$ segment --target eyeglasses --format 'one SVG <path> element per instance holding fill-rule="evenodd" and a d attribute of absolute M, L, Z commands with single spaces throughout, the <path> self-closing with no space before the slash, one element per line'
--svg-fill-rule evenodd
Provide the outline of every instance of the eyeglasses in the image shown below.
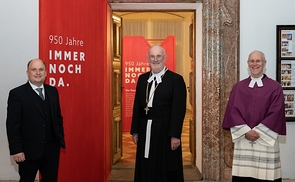
<path fill-rule="evenodd" d="M 151 60 L 155 60 L 155 59 L 159 60 L 163 58 L 164 57 L 166 56 L 164 55 L 155 55 L 157 56 L 153 55 L 151 55 L 147 57 Z"/>
<path fill-rule="evenodd" d="M 249 63 L 253 64 L 255 62 L 257 64 L 259 64 L 265 61 L 263 60 L 248 60 Z"/>

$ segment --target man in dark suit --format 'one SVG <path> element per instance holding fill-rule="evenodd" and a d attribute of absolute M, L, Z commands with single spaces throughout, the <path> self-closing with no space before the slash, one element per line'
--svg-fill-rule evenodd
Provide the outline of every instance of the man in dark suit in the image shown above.
<path fill-rule="evenodd" d="M 36 176 L 38 169 L 41 175 L 41 182 L 57 182 L 60 150 L 60 147 L 65 148 L 63 122 L 63 118 L 61 112 L 58 92 L 56 88 L 43 83 L 47 75 L 45 63 L 39 59 L 33 59 L 27 63 L 27 70 L 28 82 L 11 90 L 9 93 L 7 111 L 7 118 L 6 123 L 10 154 L 19 166 L 20 182 L 33 182 Z M 41 88 L 40 92 L 36 90 Z"/>
<path fill-rule="evenodd" d="M 164 48 L 160 46 L 153 46 L 148 52 L 148 61 L 152 70 L 139 76 L 137 84 L 133 110 L 133 115 L 132 120 L 131 131 L 133 142 L 137 145 L 136 160 L 134 182 L 145 182 L 149 181 L 156 182 L 183 182 L 184 180 L 183 174 L 181 140 L 182 128 L 186 110 L 186 88 L 184 80 L 182 76 L 169 70 L 165 65 L 166 55 Z"/>

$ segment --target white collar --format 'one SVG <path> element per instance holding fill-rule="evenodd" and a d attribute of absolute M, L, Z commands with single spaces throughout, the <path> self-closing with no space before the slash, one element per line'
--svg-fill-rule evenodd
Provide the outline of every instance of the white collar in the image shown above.
<path fill-rule="evenodd" d="M 262 87 L 263 85 L 262 79 L 264 75 L 260 76 L 262 77 L 256 78 L 251 77 L 251 81 L 249 85 L 250 88 L 253 88 L 256 82 L 258 87 Z"/>
<path fill-rule="evenodd" d="M 156 78 L 157 83 L 161 83 L 162 81 L 162 75 L 168 70 L 165 66 L 162 71 L 156 74 L 152 72 L 152 74 L 148 80 L 146 81 L 149 82 L 149 83 L 154 80 L 155 76 Z"/>
<path fill-rule="evenodd" d="M 43 84 L 39 87 L 37 87 L 37 86 L 33 84 L 29 81 L 29 83 L 33 89 L 34 90 L 37 88 L 42 88 L 44 91 L 44 85 Z"/>

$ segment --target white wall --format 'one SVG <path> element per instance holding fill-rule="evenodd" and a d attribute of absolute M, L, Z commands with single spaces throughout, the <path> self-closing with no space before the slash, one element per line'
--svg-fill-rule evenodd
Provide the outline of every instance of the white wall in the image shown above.
<path fill-rule="evenodd" d="M 295 4 L 295 0 L 241 0 L 240 9 L 241 14 L 240 19 L 240 68 L 240 79 L 248 78 L 247 63 L 248 54 L 254 50 L 260 50 L 264 52 L 267 60 L 266 69 L 266 74 L 273 79 L 276 80 L 276 25 L 295 25 L 295 15 L 294 10 Z M 287 137 L 280 137 L 281 143 L 281 152 L 282 168 L 283 178 L 295 179 L 295 157 L 294 153 L 295 149 L 295 145 L 294 141 L 295 135 L 295 122 L 287 122 Z"/>
<path fill-rule="evenodd" d="M 0 11 L 0 59 L 1 63 L 0 70 L 0 139 L 0 180 L 6 179 L 15 180 L 19 179 L 17 171 L 17 166 L 13 160 L 11 160 L 8 148 L 8 144 L 6 134 L 6 128 L 5 124 L 6 120 L 6 110 L 8 93 L 10 89 L 26 82 L 27 78 L 25 71 L 26 71 L 26 65 L 29 60 L 38 57 L 38 0 L 19 0 L 15 1 L 7 0 L 1 0 Z"/>

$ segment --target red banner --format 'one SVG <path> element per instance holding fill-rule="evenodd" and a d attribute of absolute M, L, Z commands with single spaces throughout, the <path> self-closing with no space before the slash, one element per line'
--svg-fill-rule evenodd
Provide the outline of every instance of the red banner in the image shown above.
<path fill-rule="evenodd" d="M 148 54 L 148 50 L 149 50 L 151 46 L 146 39 L 142 36 L 123 36 L 123 44 L 122 73 L 122 84 L 123 88 L 122 99 L 123 103 L 122 110 L 122 132 L 129 132 L 130 130 L 132 118 L 132 112 L 134 99 L 137 80 L 140 74 L 150 71 L 150 67 L 147 58 Z M 165 64 L 169 70 L 175 71 L 175 36 L 168 36 L 161 44 L 166 50 L 167 59 Z"/>
<path fill-rule="evenodd" d="M 107 37 L 110 36 L 107 30 L 110 17 L 107 17 L 107 2 L 94 0 L 55 0 L 53 1 L 39 1 L 40 5 L 40 26 L 39 30 L 40 41 L 39 50 L 40 58 L 46 62 L 47 66 L 47 83 L 58 88 L 60 96 L 61 106 L 64 122 L 66 149 L 61 151 L 59 174 L 59 181 L 63 182 L 70 181 L 76 182 L 87 181 L 105 181 L 108 174 L 106 164 L 111 167 L 111 151 L 109 137 L 110 131 L 105 131 L 111 127 L 110 116 L 110 95 L 105 94 L 111 92 L 110 87 L 111 82 L 109 77 L 111 68 L 106 64 L 111 64 L 110 58 L 105 55 L 110 53 L 107 44 Z"/>

